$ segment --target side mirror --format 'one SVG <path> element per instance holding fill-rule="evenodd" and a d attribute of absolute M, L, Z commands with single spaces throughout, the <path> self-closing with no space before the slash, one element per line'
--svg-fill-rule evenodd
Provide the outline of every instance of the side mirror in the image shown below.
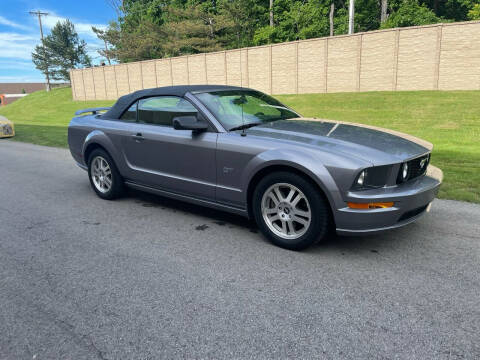
<path fill-rule="evenodd" d="M 208 124 L 204 121 L 200 119 L 199 119 L 195 116 L 190 115 L 186 115 L 184 116 L 180 116 L 173 118 L 173 125 L 174 129 L 179 130 L 191 130 L 194 132 L 199 132 L 206 131 L 208 128 Z"/>

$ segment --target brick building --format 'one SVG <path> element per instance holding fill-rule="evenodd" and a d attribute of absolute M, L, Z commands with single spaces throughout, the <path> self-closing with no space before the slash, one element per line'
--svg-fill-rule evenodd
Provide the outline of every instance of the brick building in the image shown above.
<path fill-rule="evenodd" d="M 36 91 L 43 90 L 45 89 L 45 83 L 0 83 L 0 106 L 6 105 L 13 102 L 21 97 Z"/>

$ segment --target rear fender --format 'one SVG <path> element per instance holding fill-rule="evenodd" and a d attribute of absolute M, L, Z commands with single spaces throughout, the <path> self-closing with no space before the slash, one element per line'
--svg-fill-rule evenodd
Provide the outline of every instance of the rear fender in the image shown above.
<path fill-rule="evenodd" d="M 118 168 L 119 161 L 121 160 L 116 153 L 115 148 L 112 142 L 109 138 L 103 131 L 99 130 L 94 130 L 88 134 L 85 139 L 82 150 L 83 157 L 86 165 L 88 165 L 88 152 L 90 152 L 91 146 L 99 146 L 103 148 L 107 151 L 114 161 Z"/>

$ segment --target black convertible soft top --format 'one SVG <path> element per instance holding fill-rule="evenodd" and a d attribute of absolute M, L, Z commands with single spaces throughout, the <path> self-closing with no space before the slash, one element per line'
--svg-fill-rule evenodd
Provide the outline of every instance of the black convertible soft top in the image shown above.
<path fill-rule="evenodd" d="M 184 97 L 185 94 L 189 92 L 193 93 L 200 92 L 234 90 L 252 90 L 246 88 L 233 86 L 219 85 L 180 85 L 176 86 L 171 86 L 147 89 L 137 91 L 120 97 L 110 110 L 99 117 L 109 119 L 117 119 L 136 101 L 142 98 L 154 96 L 175 96 Z"/>

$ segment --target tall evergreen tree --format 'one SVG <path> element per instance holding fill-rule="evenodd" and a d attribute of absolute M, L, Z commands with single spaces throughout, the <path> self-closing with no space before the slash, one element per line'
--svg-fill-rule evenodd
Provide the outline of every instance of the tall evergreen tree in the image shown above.
<path fill-rule="evenodd" d="M 52 60 L 46 48 L 42 45 L 37 45 L 32 53 L 32 60 L 38 70 L 47 77 L 50 78 L 52 77 L 52 73 L 50 69 L 52 68 L 53 64 Z M 48 84 L 50 82 L 47 82 L 47 91 L 49 91 Z"/>
<path fill-rule="evenodd" d="M 91 66 L 91 61 L 86 51 L 86 44 L 84 40 L 80 40 L 72 22 L 66 20 L 64 21 L 59 21 L 52 29 L 50 34 L 44 38 L 42 45 L 37 45 L 32 55 L 32 60 L 35 65 L 41 72 L 46 73 L 47 68 L 52 79 L 57 80 L 64 80 L 69 81 L 69 70 L 79 66 Z"/>

